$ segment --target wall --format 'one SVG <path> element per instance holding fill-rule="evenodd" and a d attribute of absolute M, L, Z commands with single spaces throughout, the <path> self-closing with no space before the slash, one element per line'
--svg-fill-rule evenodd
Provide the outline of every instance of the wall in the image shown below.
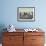
<path fill-rule="evenodd" d="M 45 33 L 46 31 L 46 8 L 45 3 L 46 5 L 46 0 L 0 0 L 0 32 L 2 28 L 6 27 L 10 24 L 12 24 L 17 28 L 23 28 L 21 29 L 26 28 L 30 28 L 28 27 L 32 28 L 30 27 L 34 28 L 41 27 L 43 30 L 44 28 Z M 18 22 L 17 19 L 17 7 L 35 7 L 35 22 Z"/>

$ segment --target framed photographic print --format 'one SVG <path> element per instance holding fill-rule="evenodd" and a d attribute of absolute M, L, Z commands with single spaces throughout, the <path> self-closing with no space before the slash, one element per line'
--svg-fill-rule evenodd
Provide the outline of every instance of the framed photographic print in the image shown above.
<path fill-rule="evenodd" d="M 35 7 L 18 7 L 17 10 L 17 20 L 19 21 L 26 22 L 30 22 L 35 21 Z"/>

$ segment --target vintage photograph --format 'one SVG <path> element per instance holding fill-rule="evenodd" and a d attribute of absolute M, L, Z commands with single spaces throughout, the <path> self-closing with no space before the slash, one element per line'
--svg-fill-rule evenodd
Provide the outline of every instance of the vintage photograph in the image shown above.
<path fill-rule="evenodd" d="M 26 21 L 24 22 L 28 21 L 26 22 L 31 21 L 35 21 L 35 7 L 18 7 L 17 12 L 17 20 L 20 21 Z"/>

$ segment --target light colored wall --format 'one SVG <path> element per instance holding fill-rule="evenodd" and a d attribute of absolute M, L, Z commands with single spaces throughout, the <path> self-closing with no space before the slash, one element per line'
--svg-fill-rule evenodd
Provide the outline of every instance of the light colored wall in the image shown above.
<path fill-rule="evenodd" d="M 17 28 L 28 28 L 31 27 L 29 28 L 34 27 L 40 27 L 38 26 L 45 28 L 46 28 L 46 8 L 45 3 L 46 5 L 46 0 L 2 0 L 0 1 L 1 3 L 1 11 L 0 20 L 0 24 L 4 24 L 6 26 L 10 24 L 12 24 Z M 35 7 L 35 22 L 18 22 L 17 19 L 17 7 Z"/>

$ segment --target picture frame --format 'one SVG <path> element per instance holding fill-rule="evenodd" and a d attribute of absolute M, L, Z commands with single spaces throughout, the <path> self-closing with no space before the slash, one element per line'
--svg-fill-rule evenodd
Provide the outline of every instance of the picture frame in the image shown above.
<path fill-rule="evenodd" d="M 18 7 L 17 10 L 17 21 L 28 22 L 36 21 L 35 20 L 35 7 Z"/>

